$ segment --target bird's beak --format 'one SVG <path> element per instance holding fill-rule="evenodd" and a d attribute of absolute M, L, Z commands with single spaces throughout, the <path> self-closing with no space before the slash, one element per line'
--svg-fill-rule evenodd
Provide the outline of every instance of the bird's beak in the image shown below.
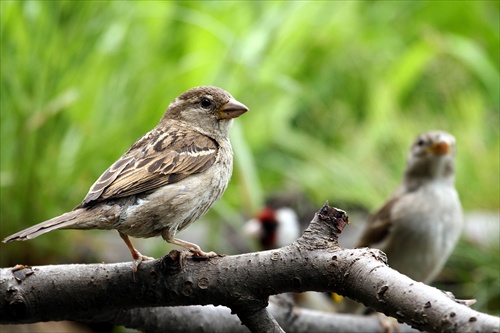
<path fill-rule="evenodd" d="M 439 141 L 441 142 L 435 142 L 429 147 L 429 151 L 434 154 L 437 155 L 445 155 L 449 153 L 450 149 L 450 145 L 448 142 L 444 141 Z"/>
<path fill-rule="evenodd" d="M 248 107 L 234 99 L 230 99 L 227 103 L 221 106 L 218 111 L 218 115 L 220 119 L 230 119 L 235 118 L 241 115 L 249 110 Z"/>

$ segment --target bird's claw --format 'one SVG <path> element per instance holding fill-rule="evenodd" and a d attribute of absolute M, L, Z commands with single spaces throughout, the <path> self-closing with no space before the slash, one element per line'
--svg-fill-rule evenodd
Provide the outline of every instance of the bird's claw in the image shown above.
<path fill-rule="evenodd" d="M 191 248 L 190 251 L 192 254 L 194 256 L 202 258 L 210 258 L 217 257 L 218 255 L 218 254 L 212 251 L 210 252 L 205 252 L 200 249 L 199 249 L 195 251 L 194 252 Z"/>
<path fill-rule="evenodd" d="M 136 273 L 140 264 L 144 261 L 153 260 L 155 259 L 152 257 L 146 256 L 139 253 L 139 256 L 133 260 L 133 272 Z"/>

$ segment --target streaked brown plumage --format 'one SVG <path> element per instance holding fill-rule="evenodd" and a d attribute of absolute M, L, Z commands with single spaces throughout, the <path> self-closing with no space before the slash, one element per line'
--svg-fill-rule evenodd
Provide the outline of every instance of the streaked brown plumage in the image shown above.
<path fill-rule="evenodd" d="M 84 199 L 74 210 L 26 229 L 4 239 L 4 242 L 30 239 L 55 229 L 116 229 L 129 248 L 134 259 L 135 270 L 140 262 L 151 258 L 141 255 L 132 245 L 128 236 L 147 238 L 161 235 L 167 242 L 184 247 L 197 256 L 214 257 L 215 253 L 205 253 L 195 244 L 174 238 L 176 233 L 183 229 L 203 215 L 221 197 L 227 186 L 232 172 L 232 150 L 228 137 L 230 127 L 233 119 L 248 111 L 247 107 L 234 99 L 228 92 L 216 87 L 204 86 L 191 89 L 182 94 L 171 103 L 157 126 L 134 143 L 127 152 L 105 171 L 93 185 Z"/>

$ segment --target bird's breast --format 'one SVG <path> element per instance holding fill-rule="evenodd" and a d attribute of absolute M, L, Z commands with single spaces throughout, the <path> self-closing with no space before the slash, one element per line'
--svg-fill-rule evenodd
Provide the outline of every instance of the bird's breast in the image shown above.
<path fill-rule="evenodd" d="M 129 206 L 122 215 L 118 230 L 130 236 L 145 238 L 159 236 L 164 229 L 171 229 L 174 233 L 183 229 L 206 213 L 211 207 L 222 195 L 227 188 L 232 171 L 232 152 L 230 145 L 222 147 L 213 165 L 201 173 L 191 175 L 177 182 L 163 186 L 136 200 L 135 204 Z"/>
<path fill-rule="evenodd" d="M 387 242 L 382 249 L 388 256 L 390 266 L 413 278 L 424 282 L 433 278 L 441 269 L 457 242 L 462 230 L 462 211 L 457 192 L 454 188 L 440 184 L 429 184 L 412 193 L 408 193 L 396 204 L 391 212 L 392 228 Z"/>

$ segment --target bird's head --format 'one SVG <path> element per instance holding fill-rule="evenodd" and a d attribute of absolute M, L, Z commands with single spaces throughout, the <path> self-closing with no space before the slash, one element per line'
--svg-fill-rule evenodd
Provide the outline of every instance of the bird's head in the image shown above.
<path fill-rule="evenodd" d="M 451 134 L 443 131 L 429 131 L 418 136 L 414 142 L 409 152 L 405 174 L 407 177 L 418 178 L 428 178 L 433 179 L 453 177 L 454 171 L 455 139 Z"/>
<path fill-rule="evenodd" d="M 177 120 L 195 126 L 200 132 L 210 135 L 221 133 L 223 136 L 227 136 L 232 120 L 237 117 L 248 111 L 248 107 L 234 99 L 229 93 L 220 88 L 212 86 L 201 86 L 188 90 L 175 99 L 169 106 L 167 111 L 159 123 L 170 120 Z"/>

